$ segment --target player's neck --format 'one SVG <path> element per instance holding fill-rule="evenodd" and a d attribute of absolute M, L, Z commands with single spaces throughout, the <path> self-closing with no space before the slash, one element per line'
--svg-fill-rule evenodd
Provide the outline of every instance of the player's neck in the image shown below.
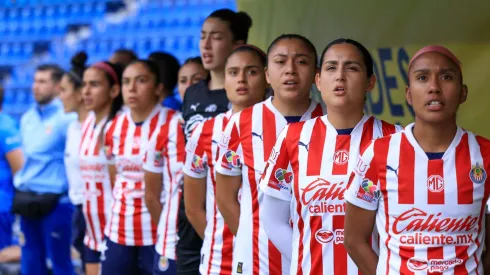
<path fill-rule="evenodd" d="M 81 105 L 76 112 L 78 116 L 78 120 L 81 124 L 84 121 L 87 116 L 88 112 L 88 110 L 82 105 Z"/>
<path fill-rule="evenodd" d="M 457 126 L 455 122 L 452 125 L 432 124 L 416 120 L 413 129 L 413 133 L 414 137 L 422 149 L 426 152 L 444 152 L 448 149 L 456 134 L 457 130 Z"/>
<path fill-rule="evenodd" d="M 302 116 L 306 113 L 311 103 L 311 101 L 308 97 L 308 100 L 282 100 L 277 96 L 275 96 L 272 100 L 272 104 L 284 117 L 291 116 Z"/>
<path fill-rule="evenodd" d="M 358 123 L 360 122 L 364 115 L 363 111 L 359 112 L 337 112 L 331 111 L 333 112 L 328 112 L 327 116 L 328 120 L 332 126 L 336 129 L 344 129 L 355 128 Z M 328 111 L 328 106 L 327 109 Z"/>
<path fill-rule="evenodd" d="M 130 115 L 133 121 L 133 122 L 138 123 L 144 122 L 148 117 L 151 113 L 156 105 L 156 104 L 152 106 L 147 108 L 143 108 L 140 110 L 130 110 Z"/>
<path fill-rule="evenodd" d="M 210 71 L 210 80 L 208 86 L 209 90 L 214 90 L 223 89 L 224 87 L 224 76 L 225 78 L 224 70 L 212 70 L 214 71 Z"/>
<path fill-rule="evenodd" d="M 104 118 L 108 116 L 110 111 L 111 106 L 110 104 L 106 106 L 101 110 L 95 111 L 95 125 L 99 125 L 97 124 L 104 119 Z"/>

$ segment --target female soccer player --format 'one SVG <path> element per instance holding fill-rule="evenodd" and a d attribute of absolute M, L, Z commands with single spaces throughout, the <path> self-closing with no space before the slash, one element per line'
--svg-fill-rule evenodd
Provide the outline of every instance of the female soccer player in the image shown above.
<path fill-rule="evenodd" d="M 232 233 L 236 235 L 233 257 L 233 274 L 289 274 L 289 261 L 282 259 L 278 250 L 269 242 L 259 218 L 259 206 L 263 198 L 263 193 L 259 189 L 259 180 L 265 169 L 267 159 L 271 153 L 275 140 L 282 129 L 289 123 L 301 121 L 323 115 L 324 111 L 319 103 L 310 100 L 309 95 L 310 89 L 315 77 L 316 69 L 316 49 L 309 40 L 299 35 L 289 34 L 278 37 L 273 41 L 268 50 L 268 61 L 266 73 L 267 80 L 274 91 L 274 97 L 234 115 L 228 124 L 220 143 L 220 158 L 216 166 L 217 178 L 216 198 L 219 209 Z"/>
<path fill-rule="evenodd" d="M 239 112 L 264 100 L 267 87 L 264 70 L 266 63 L 266 56 L 264 52 L 252 45 L 244 45 L 235 49 L 226 62 L 225 71 L 225 89 L 232 106 L 231 110 L 199 125 L 193 133 L 187 144 L 187 150 L 186 163 L 184 169 L 184 182 L 186 214 L 194 228 L 204 241 L 201 251 L 202 259 L 200 267 L 200 274 L 232 274 L 232 259 L 233 235 L 224 222 L 223 218 L 217 208 L 215 200 L 215 191 L 216 185 L 214 168 L 218 158 L 218 142 L 232 114 Z"/>
<path fill-rule="evenodd" d="M 196 84 L 208 77 L 208 73 L 203 66 L 201 57 L 194 57 L 192 58 L 188 58 L 180 68 L 178 75 L 178 91 L 181 99 L 183 100 L 186 91 L 189 86 Z"/>
<path fill-rule="evenodd" d="M 488 264 L 487 257 L 483 258 L 484 236 L 489 234 L 489 228 L 485 226 L 485 207 L 490 193 L 490 182 L 487 177 L 487 172 L 490 168 L 490 141 L 463 129 L 455 124 L 458 107 L 466 101 L 468 90 L 464 84 L 459 60 L 449 50 L 441 46 L 427 46 L 418 51 L 411 60 L 408 66 L 409 85 L 406 89 L 406 99 L 415 112 L 415 122 L 407 126 L 402 132 L 375 140 L 365 151 L 354 170 L 346 196 L 347 204 L 345 226 L 345 244 L 348 252 L 363 274 L 433 274 L 437 273 L 460 274 L 484 274 L 483 264 Z M 375 222 L 380 235 L 380 252 L 378 257 L 370 247 L 368 240 Z"/>
<path fill-rule="evenodd" d="M 78 152 L 80 160 L 81 179 L 83 183 L 84 195 L 83 202 L 83 209 L 86 225 L 86 235 L 84 239 L 86 263 L 85 268 L 87 275 L 95 275 L 100 274 L 101 255 L 106 248 L 104 231 L 111 211 L 112 197 L 112 190 L 110 176 L 108 168 L 109 162 L 105 154 L 103 146 L 104 140 L 111 138 L 111 134 L 108 130 L 113 119 L 122 106 L 122 96 L 120 92 L 122 71 L 119 66 L 106 62 L 98 62 L 89 67 L 83 75 L 82 97 L 86 109 L 90 111 L 82 126 L 82 137 Z"/>
<path fill-rule="evenodd" d="M 376 81 L 373 71 L 373 60 L 367 49 L 359 42 L 349 39 L 337 39 L 328 44 L 322 54 L 320 61 L 320 70 L 316 76 L 316 82 L 328 111 L 327 115 L 303 122 L 287 126 L 280 135 L 273 149 L 265 175 L 261 182 L 261 188 L 266 195 L 262 206 L 262 219 L 267 235 L 285 257 L 291 260 L 290 274 L 358 274 L 357 267 L 348 257 L 343 244 L 343 234 L 345 209 L 344 194 L 347 185 L 349 168 L 354 166 L 359 155 L 373 139 L 396 132 L 394 126 L 364 114 L 364 104 L 366 93 L 373 89 Z M 291 218 L 292 228 L 290 224 L 290 210 L 292 210 Z"/>
<path fill-rule="evenodd" d="M 113 191 L 114 199 L 111 216 L 107 226 L 107 249 L 105 253 L 105 259 L 102 263 L 102 274 L 152 274 L 155 255 L 154 245 L 156 242 L 158 217 L 154 217 L 152 209 L 154 204 L 145 203 L 145 185 L 143 165 L 143 159 L 151 137 L 163 125 L 177 125 L 179 121 L 175 111 L 162 107 L 159 103 L 160 80 L 157 64 L 147 60 L 136 60 L 125 68 L 122 78 L 122 93 L 127 110 L 117 115 L 108 131 L 112 139 L 106 139 L 107 153 L 112 161 L 109 166 L 111 177 L 115 179 Z M 168 236 L 168 244 L 170 248 L 176 241 L 175 233 Z M 167 141 L 174 146 L 183 142 L 183 137 L 182 141 L 172 140 Z M 162 159 L 155 158 L 154 162 L 159 165 Z M 177 214 L 168 219 L 173 221 L 177 220 Z M 175 126 L 171 133 L 177 133 L 179 128 Z M 156 195 L 160 198 L 160 192 Z M 161 274 L 157 271 L 153 274 Z M 161 185 L 161 181 L 157 183 Z"/>
<path fill-rule="evenodd" d="M 227 58 L 234 48 L 247 42 L 248 36 L 248 32 L 252 24 L 251 18 L 244 12 L 237 12 L 227 9 L 219 9 L 210 14 L 203 24 L 201 32 L 200 49 L 201 56 L 204 68 L 209 71 L 209 78 L 190 87 L 185 93 L 183 109 L 183 117 L 185 121 L 185 128 L 186 138 L 188 139 L 193 129 L 200 123 L 209 118 L 228 111 L 229 107 L 229 102 L 226 96 L 226 91 L 223 89 L 225 72 L 224 71 L 225 63 Z"/>

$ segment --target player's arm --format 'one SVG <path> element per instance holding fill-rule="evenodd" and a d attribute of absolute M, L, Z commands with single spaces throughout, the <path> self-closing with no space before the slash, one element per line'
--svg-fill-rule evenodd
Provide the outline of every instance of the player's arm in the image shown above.
<path fill-rule="evenodd" d="M 13 175 L 19 170 L 21 169 L 24 163 L 23 153 L 21 149 L 19 148 L 9 151 L 6 155 L 6 158 L 9 164 L 12 174 Z"/>
<path fill-rule="evenodd" d="M 280 134 L 272 151 L 262 178 L 260 182 L 260 187 L 264 194 L 264 199 L 260 206 L 260 218 L 269 239 L 285 258 L 291 261 L 292 255 L 292 249 L 293 231 L 290 222 L 290 203 L 292 199 L 292 187 L 294 183 L 293 174 L 290 170 L 289 154 L 286 137 L 290 126 L 287 126 Z"/>
<path fill-rule="evenodd" d="M 202 239 L 204 239 L 204 235 L 206 224 L 206 178 L 195 178 L 188 175 L 184 175 L 184 189 L 185 211 L 186 215 L 193 227 Z"/>
<path fill-rule="evenodd" d="M 241 168 L 241 160 L 237 150 L 240 144 L 240 142 L 237 119 L 238 121 L 238 116 L 234 115 L 228 124 L 219 143 L 221 156 L 218 159 L 216 166 L 216 201 L 219 209 L 226 223 L 234 235 L 237 233 L 239 224 L 240 212 L 240 204 L 238 198 L 240 189 L 242 184 Z"/>
<path fill-rule="evenodd" d="M 21 138 L 17 130 L 13 128 L 6 128 L 0 130 L 0 152 L 4 153 L 10 167 L 13 176 L 18 170 L 20 170 L 23 165 L 23 154 L 21 148 Z"/>
<path fill-rule="evenodd" d="M 103 143 L 104 153 L 106 156 L 108 167 L 109 176 L 111 187 L 111 189 L 114 189 L 115 184 L 116 180 L 116 176 L 117 170 L 115 165 L 115 161 L 114 146 L 113 147 L 114 142 L 114 138 L 113 134 L 115 129 L 116 124 L 115 119 L 114 120 L 107 122 L 107 123 L 104 128 L 104 134 Z"/>
<path fill-rule="evenodd" d="M 149 211 L 152 221 L 156 225 L 158 225 L 163 207 L 161 200 L 161 196 L 163 188 L 163 169 L 164 165 L 163 154 L 163 145 L 161 133 L 166 132 L 161 128 L 154 132 L 154 133 L 150 140 L 146 151 L 143 165 L 145 186 L 145 204 Z"/>
<path fill-rule="evenodd" d="M 484 268 L 484 274 L 490 274 L 490 250 L 489 252 L 490 246 L 490 213 L 487 212 L 486 216 L 485 227 L 485 233 L 486 231 L 485 238 L 485 246 L 486 250 L 482 257 Z M 488 203 L 487 206 L 488 208 Z"/>
<path fill-rule="evenodd" d="M 373 160 L 374 150 L 373 142 L 364 153 L 363 157 L 358 160 L 357 166 L 352 173 L 348 185 L 348 189 L 346 192 L 346 208 L 344 234 L 344 245 L 350 256 L 356 264 L 363 275 L 375 275 L 378 262 L 378 257 L 370 243 L 375 223 L 376 213 L 380 197 L 377 174 L 377 168 Z"/>

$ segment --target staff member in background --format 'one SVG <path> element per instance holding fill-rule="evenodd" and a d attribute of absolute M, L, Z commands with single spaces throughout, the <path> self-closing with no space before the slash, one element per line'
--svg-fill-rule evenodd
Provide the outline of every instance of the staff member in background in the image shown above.
<path fill-rule="evenodd" d="M 13 237 L 12 226 L 15 218 L 11 211 L 12 202 L 14 194 L 14 190 L 12 176 L 14 174 L 20 169 L 23 164 L 23 157 L 21 147 L 21 141 L 15 121 L 10 117 L 2 112 L 1 113 L 1 108 L 3 101 L 3 88 L 0 87 L 0 201 L 3 203 L 0 203 L 0 251 L 12 245 L 13 245 Z"/>
<path fill-rule="evenodd" d="M 180 68 L 180 64 L 176 57 L 171 54 L 164 52 L 154 52 L 149 55 L 148 59 L 154 62 L 158 65 L 160 73 L 160 80 L 163 85 L 162 90 L 160 93 L 160 101 L 163 106 L 174 110 L 181 111 L 182 105 L 175 97 L 173 92 L 177 84 L 178 74 Z"/>
<path fill-rule="evenodd" d="M 66 136 L 68 126 L 76 117 L 72 115 L 65 115 L 61 101 L 57 97 L 63 72 L 59 66 L 52 64 L 40 65 L 35 72 L 33 87 L 34 98 L 37 104 L 26 112 L 21 118 L 20 127 L 22 142 L 26 161 L 24 165 L 15 176 L 14 183 L 16 190 L 12 210 L 21 215 L 21 229 L 25 238 L 25 243 L 22 248 L 21 269 L 23 274 L 47 274 L 46 257 L 51 260 L 53 274 L 69 275 L 74 273 L 70 252 L 72 229 L 71 219 L 73 212 L 73 207 L 67 194 L 68 186 L 63 159 L 65 150 Z"/>
<path fill-rule="evenodd" d="M 85 63 L 88 57 L 84 52 L 80 52 L 73 57 L 71 61 L 72 68 L 67 72 L 63 76 L 60 83 L 60 99 L 63 104 L 65 113 L 75 112 L 79 118 L 72 121 L 68 127 L 66 145 L 64 159 L 66 173 L 68 178 L 69 188 L 68 192 L 71 203 L 75 206 L 73 218 L 73 245 L 79 253 L 83 268 L 85 263 L 83 239 L 85 234 L 85 223 L 82 211 L 82 206 L 84 198 L 84 188 L 81 176 L 79 164 L 79 150 L 82 133 L 82 124 L 87 116 L 87 111 L 83 104 L 81 92 L 83 73 L 85 69 Z"/>

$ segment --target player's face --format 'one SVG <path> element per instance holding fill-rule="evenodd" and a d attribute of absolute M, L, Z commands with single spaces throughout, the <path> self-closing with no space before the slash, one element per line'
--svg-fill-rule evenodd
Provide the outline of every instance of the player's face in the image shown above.
<path fill-rule="evenodd" d="M 406 98 L 408 102 L 413 108 L 416 118 L 429 123 L 441 123 L 455 120 L 456 114 L 460 104 L 465 103 L 467 96 L 467 89 L 465 85 L 462 85 L 462 80 L 460 70 L 456 65 L 443 55 L 435 52 L 424 53 L 412 63 L 409 72 L 409 86 L 406 90 Z"/>
<path fill-rule="evenodd" d="M 199 46 L 204 68 L 207 70 L 220 70 L 224 69 L 225 63 L 228 56 L 232 51 L 234 46 L 232 33 L 230 31 L 227 23 L 217 18 L 210 17 L 204 23 L 201 32 L 201 37 Z"/>
<path fill-rule="evenodd" d="M 184 94 L 188 87 L 199 82 L 207 77 L 208 73 L 203 66 L 199 64 L 194 62 L 189 62 L 191 63 L 186 64 L 180 68 L 178 76 L 178 91 L 182 100 L 184 98 Z"/>
<path fill-rule="evenodd" d="M 69 77 L 65 74 L 62 78 L 60 84 L 60 92 L 59 97 L 63 104 L 65 113 L 66 112 L 73 112 L 77 110 L 82 102 L 81 92 L 80 90 L 75 88 L 74 84 L 70 81 Z"/>
<path fill-rule="evenodd" d="M 316 76 L 316 85 L 321 92 L 322 98 L 326 104 L 327 108 L 334 109 L 351 110 L 354 108 L 362 110 L 364 106 L 364 100 L 366 92 L 370 91 L 374 88 L 375 80 L 374 75 L 368 78 L 365 64 L 361 53 L 354 45 L 347 43 L 332 45 L 327 51 L 324 56 L 320 71 Z"/>
<path fill-rule="evenodd" d="M 159 84 L 156 83 L 156 76 L 142 63 L 133 63 L 127 67 L 124 71 L 122 79 L 122 90 L 124 103 L 133 111 L 145 111 L 153 108 L 158 101 L 159 95 Z"/>
<path fill-rule="evenodd" d="M 225 70 L 225 81 L 224 86 L 226 90 L 227 96 L 231 103 L 235 106 L 240 106 L 244 108 L 250 107 L 256 103 L 263 101 L 267 85 L 265 77 L 264 68 L 257 55 L 251 52 L 237 52 L 228 58 Z"/>
<path fill-rule="evenodd" d="M 268 57 L 268 63 L 266 71 L 267 82 L 269 83 L 274 91 L 274 96 L 282 101 L 301 100 L 309 97 L 309 92 L 314 80 L 316 69 L 316 61 L 313 54 L 301 40 L 295 39 L 283 39 L 276 44 L 271 50 Z"/>
<path fill-rule="evenodd" d="M 111 100 L 117 96 L 119 92 L 119 86 L 115 84 L 112 88 L 103 70 L 96 68 L 88 68 L 84 73 L 83 80 L 82 97 L 85 108 L 90 111 L 94 111 L 95 113 L 99 113 L 107 109 L 111 105 Z"/>
<path fill-rule="evenodd" d="M 55 97 L 57 93 L 57 89 L 59 89 L 59 84 L 52 80 L 52 72 L 49 70 L 45 70 L 41 71 L 37 71 L 34 76 L 34 82 L 32 86 L 33 94 L 36 101 L 40 104 L 46 104 L 50 102 Z"/>

